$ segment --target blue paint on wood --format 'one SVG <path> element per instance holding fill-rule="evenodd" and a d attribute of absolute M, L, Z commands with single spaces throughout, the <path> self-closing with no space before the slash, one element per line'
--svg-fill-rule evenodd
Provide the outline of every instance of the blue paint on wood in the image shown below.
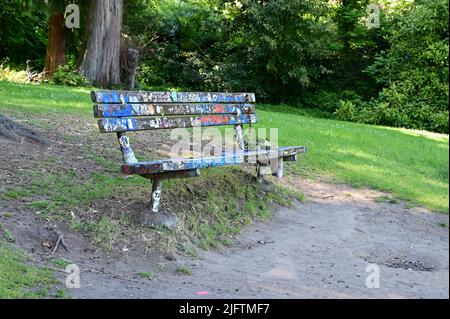
<path fill-rule="evenodd" d="M 306 152 L 306 147 L 300 146 L 298 147 L 280 147 L 277 149 L 265 151 L 241 151 L 225 154 L 218 156 L 191 158 L 156 160 L 136 163 L 136 164 L 122 166 L 122 172 L 129 175 L 136 174 L 155 174 L 165 172 L 169 172 L 208 168 L 211 167 L 217 167 L 231 165 L 237 165 L 250 162 L 254 163 L 258 159 L 280 158 Z"/>
<path fill-rule="evenodd" d="M 185 117 L 153 117 L 139 118 L 123 117 L 105 118 L 98 120 L 99 131 L 104 133 L 115 132 L 137 131 L 146 130 L 164 129 L 183 128 L 200 126 L 202 127 L 213 126 L 232 125 L 254 123 L 258 122 L 255 114 L 229 115 L 209 115 Z"/>
<path fill-rule="evenodd" d="M 158 116 L 195 115 L 218 114 L 251 114 L 255 112 L 255 105 L 251 104 L 228 104 L 206 103 L 200 104 L 98 104 L 93 107 L 95 117 L 101 118 L 104 117 L 122 117 L 145 116 Z"/>
<path fill-rule="evenodd" d="M 212 93 L 206 92 L 164 92 L 142 91 L 137 92 L 127 91 L 93 91 L 91 94 L 92 100 L 96 103 L 119 103 L 123 104 L 128 103 L 207 103 L 255 103 L 255 97 L 254 93 L 232 93 L 216 92 Z"/>

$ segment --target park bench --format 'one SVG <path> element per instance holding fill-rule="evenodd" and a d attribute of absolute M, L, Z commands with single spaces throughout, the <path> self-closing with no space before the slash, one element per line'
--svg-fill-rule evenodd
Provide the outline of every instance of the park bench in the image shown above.
<path fill-rule="evenodd" d="M 158 213 L 163 179 L 199 176 L 200 170 L 209 167 L 214 167 L 247 163 L 255 163 L 258 181 L 262 180 L 263 175 L 272 174 L 283 178 L 283 161 L 296 161 L 297 154 L 306 152 L 305 146 L 271 148 L 267 147 L 252 149 L 247 149 L 243 133 L 245 124 L 251 125 L 257 121 L 255 110 L 255 95 L 251 93 L 164 92 L 122 91 L 94 91 L 90 94 L 94 103 L 93 109 L 95 118 L 99 118 L 98 125 L 101 133 L 116 133 L 119 143 L 124 163 L 121 167 L 121 173 L 128 175 L 137 174 L 152 181 L 151 212 Z M 231 152 L 222 152 L 220 156 L 212 156 L 192 158 L 173 158 L 145 161 L 138 161 L 131 147 L 127 132 L 148 130 L 219 126 L 234 125 L 236 150 Z"/>

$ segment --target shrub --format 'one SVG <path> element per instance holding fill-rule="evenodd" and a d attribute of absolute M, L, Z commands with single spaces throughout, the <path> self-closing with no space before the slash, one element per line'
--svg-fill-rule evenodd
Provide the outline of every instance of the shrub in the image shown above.
<path fill-rule="evenodd" d="M 448 133 L 448 100 L 449 96 L 448 69 L 449 40 L 448 35 L 448 0 L 437 0 L 433 1 L 419 1 L 411 3 L 411 8 L 398 18 L 388 38 L 391 47 L 376 58 L 374 64 L 367 68 L 367 72 L 385 86 L 381 91 L 376 101 L 362 116 L 365 121 L 374 122 L 380 124 L 410 128 L 431 130 L 442 133 Z"/>
<path fill-rule="evenodd" d="M 0 64 L 0 81 L 6 81 L 20 83 L 28 83 L 29 81 L 28 75 L 26 71 L 22 70 L 18 71 L 14 70 L 12 70 L 8 67 L 4 67 L 3 64 Z"/>
<path fill-rule="evenodd" d="M 52 78 L 50 82 L 57 85 L 74 86 L 85 86 L 89 84 L 86 78 L 77 73 L 76 68 L 70 63 L 65 65 L 58 67 Z"/>
<path fill-rule="evenodd" d="M 339 105 L 335 113 L 338 119 L 349 121 L 355 121 L 356 117 L 357 110 L 355 105 L 352 101 L 346 100 L 339 100 Z"/>

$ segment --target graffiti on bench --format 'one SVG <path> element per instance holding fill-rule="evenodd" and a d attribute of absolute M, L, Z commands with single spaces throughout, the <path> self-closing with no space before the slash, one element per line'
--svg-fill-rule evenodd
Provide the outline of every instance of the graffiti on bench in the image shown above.
<path fill-rule="evenodd" d="M 94 103 L 119 103 L 123 104 L 134 103 L 255 103 L 255 95 L 252 93 L 219 93 L 197 92 L 148 92 L 142 91 L 138 92 L 116 91 L 95 91 L 90 94 Z"/>
<path fill-rule="evenodd" d="M 130 118 L 104 118 L 99 120 L 98 125 L 101 133 L 114 132 L 136 131 L 160 129 L 177 128 L 184 128 L 200 126 L 236 125 L 250 123 L 256 123 L 257 119 L 255 114 L 249 114 L 240 115 L 227 114 L 223 115 L 208 115 L 200 116 L 178 117 Z"/>

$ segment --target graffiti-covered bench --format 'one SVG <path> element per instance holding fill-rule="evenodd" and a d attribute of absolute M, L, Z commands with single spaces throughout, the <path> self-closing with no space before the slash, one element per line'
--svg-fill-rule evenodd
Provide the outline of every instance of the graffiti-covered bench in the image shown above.
<path fill-rule="evenodd" d="M 251 93 L 164 92 L 122 91 L 93 91 L 91 95 L 94 106 L 94 117 L 99 118 L 98 125 L 101 133 L 116 133 L 119 143 L 124 163 L 121 167 L 121 173 L 128 175 L 137 174 L 148 179 L 152 180 L 151 212 L 158 213 L 163 179 L 199 176 L 201 168 L 214 167 L 247 163 L 255 163 L 257 170 L 257 177 L 260 181 L 263 175 L 272 174 L 283 178 L 283 161 L 296 161 L 296 154 L 306 152 L 306 148 L 302 146 L 294 147 L 269 147 L 249 149 L 243 134 L 245 124 L 251 125 L 257 121 L 255 110 L 255 95 Z M 223 151 L 220 155 L 192 158 L 174 158 L 146 161 L 138 161 L 131 147 L 127 132 L 149 130 L 220 126 L 226 125 L 234 126 L 234 140 L 235 148 L 229 152 Z"/>

